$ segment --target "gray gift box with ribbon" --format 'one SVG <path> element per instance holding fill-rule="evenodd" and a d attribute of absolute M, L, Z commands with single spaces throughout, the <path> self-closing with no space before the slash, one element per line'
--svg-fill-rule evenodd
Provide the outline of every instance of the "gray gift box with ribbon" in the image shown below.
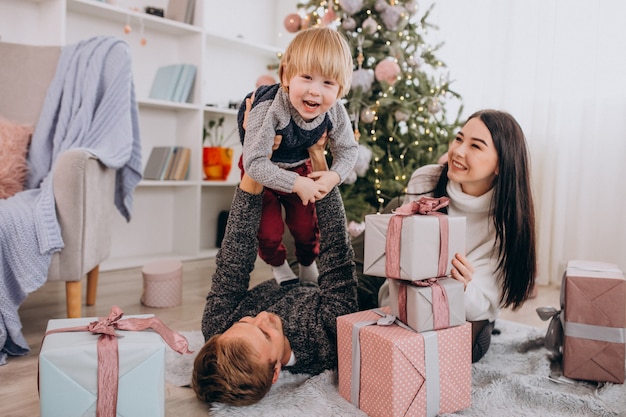
<path fill-rule="evenodd" d="M 417 202 L 408 203 L 395 210 L 393 214 L 378 214 L 365 216 L 364 261 L 364 274 L 383 277 L 396 278 L 412 281 L 450 275 L 451 262 L 456 253 L 465 253 L 466 241 L 466 218 L 459 216 L 447 216 L 430 208 L 446 207 L 448 201 L 439 204 L 439 199 L 428 199 L 424 197 Z M 397 253 L 389 253 L 390 244 L 389 239 L 396 240 Z M 437 205 L 422 210 L 422 206 L 430 200 L 437 200 Z M 389 272 L 389 262 L 398 263 L 398 271 L 393 273 Z M 398 221 L 399 230 L 394 229 L 394 221 Z"/>
<path fill-rule="evenodd" d="M 401 280 L 389 279 L 389 286 L 391 313 L 416 331 L 421 332 L 461 325 L 466 322 L 465 311 L 464 284 L 452 278 L 440 278 L 422 286 L 417 285 Z M 443 295 L 443 298 L 437 297 L 438 293 Z M 442 306 L 437 306 L 438 302 Z"/>

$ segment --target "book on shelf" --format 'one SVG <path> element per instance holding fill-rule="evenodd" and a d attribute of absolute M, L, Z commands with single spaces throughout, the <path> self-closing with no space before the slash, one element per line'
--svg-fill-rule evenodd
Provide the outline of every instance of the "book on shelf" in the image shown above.
<path fill-rule="evenodd" d="M 195 80 L 197 70 L 195 65 L 191 64 L 174 64 L 163 66 L 158 68 L 151 88 L 149 98 L 178 102 L 188 102 Z"/>
<path fill-rule="evenodd" d="M 189 173 L 190 159 L 191 153 L 191 149 L 186 147 L 180 147 L 177 153 L 177 159 L 171 179 L 176 180 L 184 180 L 188 179 Z"/>
<path fill-rule="evenodd" d="M 174 95 L 175 89 L 182 72 L 183 68 L 181 64 L 174 64 L 170 65 L 164 66 L 158 68 L 151 89 L 149 97 L 151 98 L 171 101 Z"/>
<path fill-rule="evenodd" d="M 188 0 L 187 5 L 184 22 L 188 24 L 193 24 L 194 19 L 195 7 L 195 0 Z"/>
<path fill-rule="evenodd" d="M 174 168 L 178 154 L 179 147 L 171 147 L 170 152 L 170 157 L 167 165 L 164 169 L 163 176 L 162 180 L 171 180 L 172 178 L 172 173 L 174 170 Z"/>
<path fill-rule="evenodd" d="M 193 24 L 195 8 L 195 0 L 169 0 L 167 6 L 165 14 L 166 18 L 189 24 Z"/>
<path fill-rule="evenodd" d="M 148 161 L 144 170 L 143 178 L 147 180 L 159 180 L 163 179 L 163 173 L 168 164 L 171 154 L 171 147 L 167 146 L 157 146 L 152 148 Z"/>
<path fill-rule="evenodd" d="M 182 64 L 183 68 L 179 79 L 176 86 L 172 100 L 176 102 L 189 102 L 190 97 L 192 89 L 194 85 L 196 76 L 196 66 L 191 64 Z"/>
<path fill-rule="evenodd" d="M 184 180 L 188 178 L 189 172 L 191 149 L 186 147 L 174 146 L 155 146 L 152 150 L 145 168 L 143 178 L 147 180 Z"/>

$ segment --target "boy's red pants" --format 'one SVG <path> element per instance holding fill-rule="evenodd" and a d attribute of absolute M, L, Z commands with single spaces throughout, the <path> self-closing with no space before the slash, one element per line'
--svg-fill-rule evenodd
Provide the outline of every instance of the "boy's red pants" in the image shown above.
<path fill-rule="evenodd" d="M 319 254 L 319 232 L 316 213 L 314 204 L 303 205 L 301 200 L 296 193 L 287 193 L 271 189 L 265 188 L 263 198 L 263 207 L 258 234 L 259 246 L 259 257 L 272 266 L 280 266 L 286 261 L 287 249 L 282 242 L 284 231 L 285 224 L 295 240 L 295 255 L 298 262 L 305 266 L 310 266 Z M 303 164 L 287 169 L 305 177 L 312 171 L 310 159 Z M 242 159 L 240 158 L 239 164 L 242 174 L 244 173 Z M 282 216 L 283 207 L 285 212 L 284 221 Z"/>

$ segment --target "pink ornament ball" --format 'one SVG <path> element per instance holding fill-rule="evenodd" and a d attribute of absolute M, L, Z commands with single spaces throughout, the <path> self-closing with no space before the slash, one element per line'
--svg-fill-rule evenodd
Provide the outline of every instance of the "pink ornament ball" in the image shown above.
<path fill-rule="evenodd" d="M 401 70 L 399 65 L 397 63 L 393 58 L 386 58 L 377 64 L 375 68 L 375 76 L 378 81 L 386 83 L 390 85 L 394 85 L 397 81 Z"/>
<path fill-rule="evenodd" d="M 374 34 L 378 29 L 378 24 L 376 20 L 372 17 L 371 16 L 369 17 L 363 21 L 362 26 L 363 30 L 368 34 Z"/>
<path fill-rule="evenodd" d="M 287 15 L 284 20 L 284 25 L 287 31 L 291 33 L 295 33 L 299 31 L 301 27 L 302 23 L 302 18 L 297 13 L 294 13 Z"/>
<path fill-rule="evenodd" d="M 361 121 L 362 121 L 367 124 L 369 124 L 373 122 L 375 118 L 376 114 L 375 111 L 370 108 L 366 108 L 361 111 L 360 115 Z"/>
<path fill-rule="evenodd" d="M 364 4 L 364 0 L 339 0 L 339 4 L 342 10 L 349 15 L 353 15 L 359 12 L 363 8 Z"/>
<path fill-rule="evenodd" d="M 322 18 L 322 24 L 326 26 L 330 25 L 337 17 L 334 10 L 333 9 L 329 9 L 324 15 Z"/>
<path fill-rule="evenodd" d="M 341 25 L 342 25 L 343 29 L 348 30 L 346 31 L 351 31 L 355 29 L 357 24 L 355 19 L 351 17 L 344 18 Z"/>
<path fill-rule="evenodd" d="M 363 92 L 368 92 L 371 88 L 374 81 L 374 70 L 360 68 L 353 71 L 352 78 L 351 87 L 354 89 L 361 88 Z"/>

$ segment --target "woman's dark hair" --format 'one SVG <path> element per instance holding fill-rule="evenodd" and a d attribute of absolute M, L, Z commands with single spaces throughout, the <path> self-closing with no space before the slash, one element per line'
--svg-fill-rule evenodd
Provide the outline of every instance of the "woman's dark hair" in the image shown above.
<path fill-rule="evenodd" d="M 471 115 L 468 119 L 479 118 L 486 126 L 490 132 L 498 155 L 498 173 L 493 184 L 494 192 L 491 204 L 491 214 L 496 232 L 495 250 L 498 256 L 497 270 L 501 272 L 502 288 L 501 301 L 504 307 L 510 306 L 515 310 L 531 295 L 536 273 L 536 248 L 534 203 L 532 195 L 528 149 L 523 131 L 515 119 L 506 112 L 488 109 L 479 111 Z M 445 196 L 448 167 L 446 163 L 434 191 L 436 197 Z"/>

